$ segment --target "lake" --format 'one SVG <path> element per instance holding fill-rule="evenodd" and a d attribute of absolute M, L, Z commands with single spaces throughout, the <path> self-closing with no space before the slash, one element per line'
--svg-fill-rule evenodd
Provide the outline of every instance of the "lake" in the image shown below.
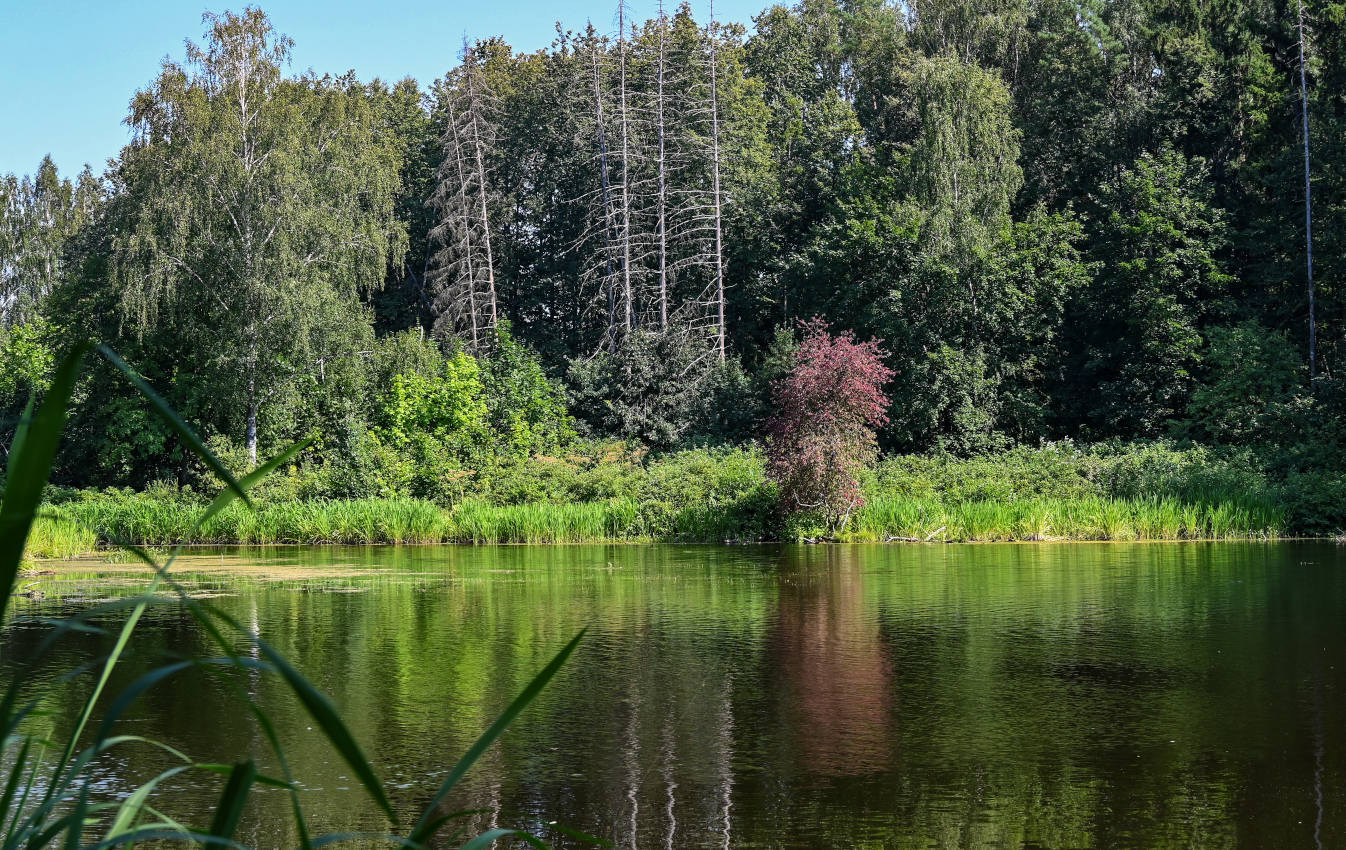
<path fill-rule="evenodd" d="M 1346 548 L 1325 542 L 854 546 L 650 546 L 283 548 L 192 553 L 179 569 L 194 591 L 259 632 L 336 701 L 385 782 L 405 825 L 414 819 L 458 756 L 555 652 L 582 627 L 589 633 L 561 675 L 475 768 L 453 805 L 495 809 L 475 825 L 533 826 L 554 847 L 585 846 L 545 826 L 551 820 L 631 848 L 1332 847 L 1345 843 Z M 203 761 L 235 762 L 244 751 L 265 755 L 264 740 L 225 681 L 194 672 L 168 680 L 141 698 L 123 730 L 163 740 Z M 278 679 L 252 673 L 233 680 L 269 709 L 284 740 L 315 830 L 386 830 L 346 769 Z M 113 565 L 42 578 L 45 600 L 18 600 L 3 644 L 10 659 L 31 651 L 43 631 L 36 619 L 74 611 L 135 585 L 133 567 Z M 151 608 L 115 686 L 183 651 L 211 652 L 197 623 L 176 604 Z M 258 794 L 238 838 L 264 848 L 297 844 L 283 792 Z M 114 795 L 168 764 L 148 748 L 130 748 L 97 764 L 100 793 Z M 203 826 L 220 784 L 197 777 L 164 788 L 154 805 Z M 62 646 L 52 677 L 109 640 L 81 633 Z M 74 700 L 52 704 L 57 725 L 72 721 Z"/>

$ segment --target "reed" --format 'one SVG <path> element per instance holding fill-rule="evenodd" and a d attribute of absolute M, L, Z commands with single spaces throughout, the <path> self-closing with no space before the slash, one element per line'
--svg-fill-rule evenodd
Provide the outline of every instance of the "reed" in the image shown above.
<path fill-rule="evenodd" d="M 628 499 L 612 499 L 607 501 L 569 504 L 534 503 L 506 506 L 495 506 L 473 499 L 459 504 L 452 512 L 448 537 L 456 541 L 484 544 L 519 543 L 580 543 L 641 538 L 636 502 Z"/>
<path fill-rule="evenodd" d="M 96 535 L 88 527 L 60 513 L 48 512 L 37 517 L 30 532 L 25 550 L 25 557 L 29 559 L 70 559 L 93 553 L 97 547 Z"/>
<path fill-rule="evenodd" d="M 69 557 L 101 547 L 127 543 L 143 546 L 269 544 L 425 544 L 447 542 L 483 544 L 551 544 L 654 540 L 713 542 L 779 537 L 772 514 L 757 505 L 691 505 L 679 508 L 621 497 L 589 502 L 498 505 L 470 498 L 449 509 L 418 499 L 379 499 L 284 501 L 258 504 L 254 511 L 238 503 L 206 517 L 206 506 L 185 501 L 132 496 L 74 502 L 39 520 L 30 547 L 30 557 Z M 938 499 L 885 495 L 872 498 L 853 517 L 844 538 L 860 542 L 884 542 L 891 538 L 977 542 L 1052 540 L 1157 540 L 1267 538 L 1281 536 L 1287 527 L 1284 509 L 1269 500 L 1244 497 L 1206 503 L 1155 496 L 1129 499 L 1098 496 L 945 502 Z"/>
<path fill-rule="evenodd" d="M 856 542 L 880 542 L 893 539 L 977 542 L 1047 540 L 1158 540 L 1272 538 L 1280 536 L 1286 528 L 1285 509 L 1267 500 L 1233 498 L 1213 503 L 1185 503 L 1169 498 L 1154 497 L 1131 499 L 1092 497 L 1073 499 L 1036 499 L 1020 501 L 967 501 L 947 504 L 931 499 L 884 497 L 873 499 L 859 510 L 845 537 Z"/>

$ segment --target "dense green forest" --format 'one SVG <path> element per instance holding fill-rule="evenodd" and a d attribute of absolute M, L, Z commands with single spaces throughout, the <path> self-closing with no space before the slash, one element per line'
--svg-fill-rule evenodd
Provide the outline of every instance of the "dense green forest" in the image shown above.
<path fill-rule="evenodd" d="M 901 478 L 903 496 L 964 492 L 910 455 L 986 478 L 977 458 L 998 457 L 1024 490 L 994 496 L 1058 496 L 1023 468 L 1098 470 L 1131 455 L 1158 465 L 1124 480 L 1179 481 L 1163 497 L 1230 484 L 1274 495 L 1296 530 L 1329 533 L 1346 524 L 1342 350 L 1346 303 L 1346 4 L 1148 0 L 803 1 L 742 23 L 695 19 L 687 4 L 645 22 L 615 11 L 612 31 L 559 29 L 551 47 L 525 54 L 494 38 L 445 51 L 446 75 L 427 86 L 290 72 L 290 44 L 258 9 L 207 16 L 205 36 L 130 100 L 132 140 L 104 170 L 63 177 L 48 159 L 30 176 L 0 178 L 0 405 L 8 433 L 71 340 L 107 341 L 239 469 L 304 438 L 312 442 L 273 487 L 299 498 L 413 497 L 450 505 L 470 496 L 499 504 L 670 496 L 678 484 L 652 466 L 763 479 L 760 446 L 775 386 L 812 318 L 882 345 L 889 404 L 878 438 L 888 469 L 927 470 Z M 113 368 L 83 379 L 55 481 L 71 488 L 202 488 L 203 470 Z M 1311 157 L 1315 322 L 1305 259 L 1305 112 Z M 1093 478 L 1093 495 L 1121 492 Z"/>

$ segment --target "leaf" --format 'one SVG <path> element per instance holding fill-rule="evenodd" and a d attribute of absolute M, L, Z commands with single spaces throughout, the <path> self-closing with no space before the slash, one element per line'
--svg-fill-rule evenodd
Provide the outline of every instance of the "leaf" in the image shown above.
<path fill-rule="evenodd" d="M 331 701 L 310 683 L 278 652 L 258 637 L 254 636 L 255 644 L 283 677 L 330 741 L 353 771 L 370 796 L 390 820 L 395 820 L 395 816 L 382 786 L 365 756 Z"/>
<path fill-rule="evenodd" d="M 187 765 L 167 770 L 140 786 L 122 802 L 104 840 L 110 840 L 131 831 L 134 827 L 150 795 L 158 785 L 162 781 L 190 769 Z"/>
<path fill-rule="evenodd" d="M 96 349 L 106 360 L 123 373 L 144 397 L 149 401 L 159 417 L 175 431 L 179 437 L 227 486 L 239 498 L 251 506 L 249 498 L 240 484 L 173 409 L 137 372 L 109 347 L 100 343 Z"/>
<path fill-rule="evenodd" d="M 508 837 L 532 837 L 519 830 L 497 828 L 480 834 L 461 846 L 460 850 L 484 850 L 489 847 L 497 840 Z"/>
<path fill-rule="evenodd" d="M 295 443 L 287 449 L 264 463 L 243 477 L 238 483 L 239 491 L 227 487 L 218 495 L 196 521 L 194 530 L 199 529 L 208 521 L 229 505 L 237 497 L 239 492 L 245 493 L 278 467 L 287 462 L 311 444 L 311 439 Z M 252 503 L 247 502 L 250 508 Z"/>
<path fill-rule="evenodd" d="M 230 773 L 208 832 L 212 835 L 227 839 L 232 838 L 242 814 L 248 795 L 257 776 L 256 764 L 250 759 L 236 765 Z"/>
<path fill-rule="evenodd" d="M 255 783 L 282 790 L 288 790 L 293 787 L 291 783 L 261 774 L 255 774 L 253 779 Z M 237 766 L 209 763 L 196 764 L 197 769 L 228 776 Z"/>

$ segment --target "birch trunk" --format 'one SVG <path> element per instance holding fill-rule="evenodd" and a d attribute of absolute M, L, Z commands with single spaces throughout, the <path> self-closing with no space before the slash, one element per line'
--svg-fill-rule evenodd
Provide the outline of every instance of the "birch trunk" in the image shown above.
<path fill-rule="evenodd" d="M 1316 342 L 1315 289 L 1313 273 L 1313 253 L 1310 166 L 1310 146 L 1306 76 L 1305 42 L 1302 0 L 1297 1 L 1299 53 L 1299 72 L 1301 91 L 1301 112 L 1304 160 L 1306 255 L 1307 291 L 1308 295 L 1308 322 L 1310 385 L 1311 389 L 1316 379 Z"/>

